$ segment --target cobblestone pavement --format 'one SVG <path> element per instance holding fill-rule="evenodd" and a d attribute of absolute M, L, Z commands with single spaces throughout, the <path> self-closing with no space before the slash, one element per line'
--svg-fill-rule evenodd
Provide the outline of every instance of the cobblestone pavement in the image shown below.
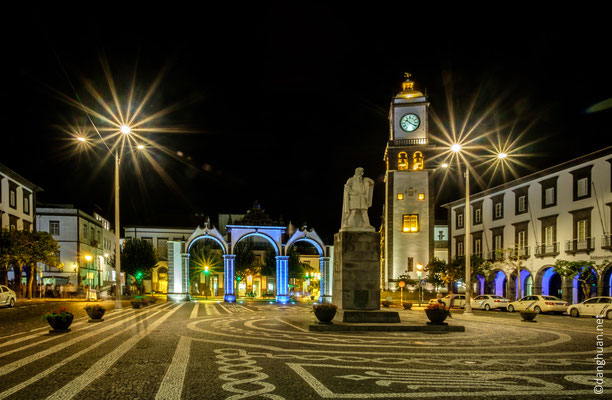
<path fill-rule="evenodd" d="M 106 313 L 103 323 L 88 323 L 85 316 L 76 316 L 68 334 L 50 334 L 48 325 L 37 324 L 18 331 L 7 316 L 14 310 L 0 310 L 0 399 L 247 399 L 354 399 L 433 398 L 517 399 L 610 398 L 611 387 L 604 381 L 602 396 L 594 394 L 597 347 L 604 347 L 604 358 L 609 359 L 609 344 L 612 340 L 612 322 L 605 321 L 598 332 L 597 320 L 592 318 L 575 319 L 565 316 L 538 316 L 537 323 L 522 323 L 518 315 L 498 312 L 480 312 L 471 317 L 456 312 L 449 323 L 466 326 L 466 332 L 439 334 L 404 332 L 314 333 L 306 328 L 315 320 L 307 304 L 282 305 L 259 302 L 232 304 L 200 301 L 183 303 L 163 302 L 138 310 L 127 308 Z M 425 324 L 424 312 L 419 310 L 401 311 L 402 322 Z"/>

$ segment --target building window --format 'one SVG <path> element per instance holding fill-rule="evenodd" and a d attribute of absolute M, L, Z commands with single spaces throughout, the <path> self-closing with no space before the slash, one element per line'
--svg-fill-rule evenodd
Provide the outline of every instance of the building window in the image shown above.
<path fill-rule="evenodd" d="M 407 214 L 403 215 L 403 224 L 402 231 L 405 233 L 409 233 L 418 232 L 419 230 L 418 218 L 418 214 Z"/>
<path fill-rule="evenodd" d="M 588 178 L 585 177 L 578 180 L 577 181 L 577 197 L 579 198 L 583 198 L 587 196 L 588 194 Z"/>
<path fill-rule="evenodd" d="M 544 229 L 544 242 L 545 246 L 552 246 L 555 241 L 554 228 L 554 226 L 550 225 L 552 226 L 546 226 Z"/>
<path fill-rule="evenodd" d="M 457 256 L 463 256 L 464 254 L 464 243 L 462 242 L 458 242 L 457 245 Z"/>
<path fill-rule="evenodd" d="M 19 218 L 15 216 L 9 214 L 9 229 L 12 231 L 16 231 L 18 228 L 18 222 Z"/>
<path fill-rule="evenodd" d="M 12 208 L 16 208 L 16 191 L 13 189 L 11 189 L 9 193 L 9 206 Z"/>
<path fill-rule="evenodd" d="M 591 197 L 590 183 L 591 179 L 591 172 L 593 165 L 589 165 L 569 172 L 573 177 L 573 200 L 576 201 L 582 199 Z"/>
<path fill-rule="evenodd" d="M 526 231 L 519 231 L 517 234 L 517 242 L 516 244 L 518 249 L 521 249 L 525 248 Z"/>
<path fill-rule="evenodd" d="M 478 208 L 474 210 L 474 223 L 477 224 L 481 223 L 481 210 L 482 209 Z"/>
<path fill-rule="evenodd" d="M 165 238 L 158 238 L 157 241 L 157 250 L 160 260 L 167 260 L 167 241 L 169 241 Z"/>
<path fill-rule="evenodd" d="M 83 238 L 86 239 L 87 239 L 87 224 L 83 224 Z"/>
<path fill-rule="evenodd" d="M 58 221 L 49 221 L 49 233 L 54 236 L 56 236 L 60 235 L 60 222 Z"/>
<path fill-rule="evenodd" d="M 525 195 L 518 197 L 518 204 L 517 209 L 519 213 L 523 213 L 526 212 L 526 197 Z"/>
<path fill-rule="evenodd" d="M 501 235 L 497 235 L 495 236 L 494 237 L 494 250 L 501 250 L 503 247 L 503 236 Z"/>
<path fill-rule="evenodd" d="M 403 200 L 404 198 L 404 194 L 402 193 L 398 193 L 397 195 L 397 199 L 399 200 Z"/>
<path fill-rule="evenodd" d="M 498 219 L 503 217 L 503 204 L 501 203 L 496 203 L 495 206 L 495 219 Z"/>
<path fill-rule="evenodd" d="M 482 254 L 482 250 L 481 239 L 475 239 L 474 242 L 474 249 L 473 253 L 480 256 Z"/>
<path fill-rule="evenodd" d="M 398 170 L 408 170 L 409 167 L 408 156 L 406 152 L 400 152 L 398 155 Z"/>
<path fill-rule="evenodd" d="M 31 230 L 31 225 L 32 225 L 29 221 L 25 221 L 25 220 L 21 223 L 23 223 L 23 230 L 26 231 L 30 232 Z"/>
<path fill-rule="evenodd" d="M 24 213 L 29 215 L 30 211 L 30 209 L 29 196 L 24 196 L 23 211 Z"/>
<path fill-rule="evenodd" d="M 549 206 L 554 205 L 555 201 L 555 189 L 554 187 L 550 187 L 545 190 L 545 206 Z"/>
<path fill-rule="evenodd" d="M 588 220 L 584 219 L 586 220 L 581 220 L 577 221 L 576 226 L 576 238 L 579 242 L 586 241 L 586 240 L 588 236 Z"/>
<path fill-rule="evenodd" d="M 152 247 L 153 245 L 153 241 L 151 237 L 143 237 L 142 240 L 149 243 L 149 245 L 150 243 Z"/>
<path fill-rule="evenodd" d="M 459 228 L 463 228 L 464 224 L 463 223 L 463 214 L 458 214 L 457 217 L 457 227 Z"/>
<path fill-rule="evenodd" d="M 419 193 L 418 196 L 418 200 L 422 200 L 421 201 L 425 199 L 425 194 L 423 193 Z"/>
<path fill-rule="evenodd" d="M 542 188 L 542 208 L 546 208 L 551 207 L 556 205 L 557 193 L 556 189 L 558 176 L 556 177 L 550 178 L 543 181 L 539 182 Z"/>
<path fill-rule="evenodd" d="M 421 170 L 423 169 L 424 161 L 423 156 L 421 152 L 418 151 L 413 154 L 413 170 Z"/>

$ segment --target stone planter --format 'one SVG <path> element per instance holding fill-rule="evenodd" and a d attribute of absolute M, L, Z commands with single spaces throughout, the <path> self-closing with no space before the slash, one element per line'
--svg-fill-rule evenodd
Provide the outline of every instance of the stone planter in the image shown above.
<path fill-rule="evenodd" d="M 148 299 L 143 298 L 141 301 L 142 302 L 142 306 L 146 306 L 150 304 L 148 303 L 150 303 Z"/>
<path fill-rule="evenodd" d="M 131 301 L 132 308 L 136 309 L 140 309 L 142 305 L 142 302 L 140 301 Z"/>
<path fill-rule="evenodd" d="M 69 328 L 72 322 L 74 317 L 72 314 L 64 318 L 56 317 L 50 317 L 46 320 L 53 329 L 49 332 L 69 332 L 70 330 Z"/>
<path fill-rule="evenodd" d="M 87 308 L 85 309 L 90 319 L 89 323 L 90 322 L 99 322 L 103 321 L 103 318 L 102 318 L 105 313 L 105 309 L 97 308 Z"/>
<path fill-rule="evenodd" d="M 314 313 L 317 319 L 322 323 L 330 324 L 333 319 L 335 316 L 337 310 L 332 308 L 328 308 L 320 309 L 314 308 Z"/>
<path fill-rule="evenodd" d="M 524 322 L 536 322 L 535 319 L 538 314 L 536 312 L 530 311 L 521 311 L 520 314 Z"/>
<path fill-rule="evenodd" d="M 413 303 L 403 303 L 403 308 L 406 310 L 410 310 L 412 307 Z"/>
<path fill-rule="evenodd" d="M 426 323 L 429 325 L 445 325 L 444 321 L 448 316 L 449 312 L 447 310 L 439 309 L 435 309 L 431 310 L 429 309 L 425 309 L 426 314 L 430 322 Z"/>
<path fill-rule="evenodd" d="M 155 304 L 157 300 L 157 298 L 155 297 L 151 297 L 149 300 L 150 304 Z"/>

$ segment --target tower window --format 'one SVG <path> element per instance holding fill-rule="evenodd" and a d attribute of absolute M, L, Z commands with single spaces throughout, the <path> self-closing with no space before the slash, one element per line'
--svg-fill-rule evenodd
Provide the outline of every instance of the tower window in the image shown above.
<path fill-rule="evenodd" d="M 399 200 L 403 200 L 404 198 L 404 194 L 402 193 L 398 193 L 397 195 L 397 199 Z"/>
<path fill-rule="evenodd" d="M 400 152 L 398 155 L 398 170 L 408 170 L 409 166 L 408 160 L 408 156 L 406 152 Z"/>
<path fill-rule="evenodd" d="M 418 200 L 424 200 L 425 198 L 425 194 L 423 193 L 419 193 L 418 196 Z"/>
<path fill-rule="evenodd" d="M 407 233 L 419 232 L 418 214 L 406 214 L 404 215 L 403 216 L 403 223 L 402 232 Z"/>
<path fill-rule="evenodd" d="M 422 170 L 424 162 L 422 153 L 418 151 L 413 154 L 413 170 Z"/>

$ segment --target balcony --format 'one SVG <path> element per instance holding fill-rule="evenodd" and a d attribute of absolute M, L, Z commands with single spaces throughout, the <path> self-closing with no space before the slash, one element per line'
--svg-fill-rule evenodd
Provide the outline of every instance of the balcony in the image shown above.
<path fill-rule="evenodd" d="M 612 235 L 605 235 L 607 236 L 603 236 L 601 240 L 601 248 L 604 249 L 608 250 L 612 250 Z"/>
<path fill-rule="evenodd" d="M 505 250 L 492 250 L 494 251 L 489 251 L 487 254 L 487 260 L 494 261 L 503 261 L 505 258 L 507 251 Z"/>
<path fill-rule="evenodd" d="M 529 246 L 525 246 L 521 248 L 516 248 L 510 251 L 509 258 L 513 260 L 520 259 L 524 260 L 530 257 L 530 248 Z"/>
<path fill-rule="evenodd" d="M 583 253 L 589 253 L 594 251 L 595 241 L 593 238 L 585 238 L 584 240 L 580 240 L 576 239 L 566 241 L 565 248 L 565 252 L 570 254 Z"/>
<path fill-rule="evenodd" d="M 558 255 L 559 255 L 559 242 L 554 242 L 556 243 L 546 244 L 537 244 L 535 248 L 535 257 L 541 257 L 539 258 L 548 257 L 554 257 Z"/>

